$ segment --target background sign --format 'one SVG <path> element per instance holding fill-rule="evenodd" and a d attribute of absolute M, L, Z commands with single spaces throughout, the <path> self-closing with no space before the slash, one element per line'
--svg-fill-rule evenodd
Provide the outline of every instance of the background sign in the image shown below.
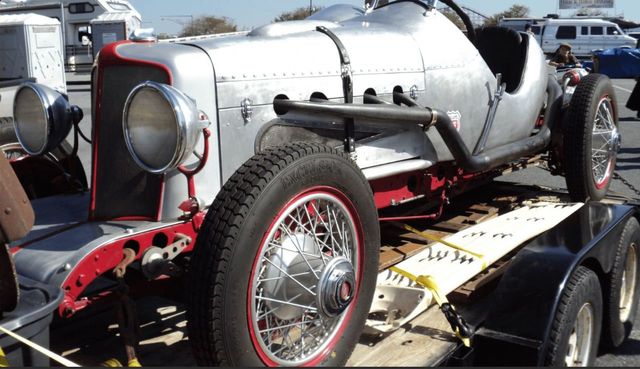
<path fill-rule="evenodd" d="M 570 9 L 593 8 L 614 8 L 614 0 L 559 0 L 559 9 Z"/>

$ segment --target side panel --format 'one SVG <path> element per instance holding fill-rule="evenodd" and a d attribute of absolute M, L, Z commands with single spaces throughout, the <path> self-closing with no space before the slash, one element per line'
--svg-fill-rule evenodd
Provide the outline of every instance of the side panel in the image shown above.
<path fill-rule="evenodd" d="M 531 366 L 543 364 L 544 354 L 554 317 L 564 286 L 574 270 L 587 261 L 595 262 L 604 274 L 612 269 L 616 245 L 626 222 L 635 212 L 634 208 L 626 206 L 615 206 L 598 203 L 592 203 L 585 206 L 554 228 L 529 243 L 513 260 L 497 288 L 491 310 L 483 327 L 476 333 L 474 344 L 479 365 L 526 365 Z"/>

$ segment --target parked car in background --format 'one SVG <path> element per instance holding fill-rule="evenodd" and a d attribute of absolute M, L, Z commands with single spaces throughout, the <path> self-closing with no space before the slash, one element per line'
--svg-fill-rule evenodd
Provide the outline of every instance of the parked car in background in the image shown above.
<path fill-rule="evenodd" d="M 640 49 L 630 48 L 615 48 L 613 49 L 599 50 L 594 52 L 593 57 L 593 69 L 596 73 L 600 73 L 608 76 L 611 78 L 635 78 L 640 77 Z"/>
<path fill-rule="evenodd" d="M 532 29 L 545 54 L 553 54 L 562 43 L 570 43 L 574 54 L 579 57 L 589 57 L 594 50 L 624 47 L 636 47 L 637 39 L 628 35 L 615 23 L 601 19 L 568 18 L 564 19 L 545 19 L 525 18 L 521 20 L 514 18 L 506 18 L 499 22 L 501 26 L 520 31 L 528 21 L 532 25 Z"/>

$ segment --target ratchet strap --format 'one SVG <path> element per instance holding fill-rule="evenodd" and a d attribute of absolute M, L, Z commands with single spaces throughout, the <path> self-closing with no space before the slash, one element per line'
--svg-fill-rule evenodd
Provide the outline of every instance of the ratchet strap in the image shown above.
<path fill-rule="evenodd" d="M 466 347 L 471 347 L 471 331 L 463 317 L 458 314 L 453 305 L 449 303 L 445 295 L 441 293 L 433 277 L 421 275 L 416 277 L 410 273 L 396 267 L 391 267 L 390 270 L 405 277 L 431 292 L 436 302 L 445 316 L 455 334 Z"/>
<path fill-rule="evenodd" d="M 99 366 L 104 367 L 111 367 L 115 368 L 119 367 L 123 367 L 119 360 L 115 358 L 111 358 L 104 362 Z M 128 361 L 128 363 L 127 367 L 142 367 L 142 366 L 138 360 L 139 359 L 132 359 Z"/>
<path fill-rule="evenodd" d="M 482 269 L 485 270 L 488 266 L 484 259 L 484 255 L 467 249 L 463 247 L 449 242 L 445 240 L 440 238 L 418 230 L 406 224 L 402 224 L 402 228 L 419 236 L 429 241 L 440 243 L 446 246 L 454 249 L 459 251 L 467 253 L 479 259 L 482 263 Z"/>
<path fill-rule="evenodd" d="M 11 337 L 17 341 L 22 343 L 27 346 L 44 355 L 64 366 L 69 367 L 80 367 L 80 366 L 65 358 L 61 356 L 56 354 L 49 350 L 23 337 L 0 326 L 0 333 L 3 333 Z M 0 349 L 0 358 L 4 357 Z"/>
<path fill-rule="evenodd" d="M 9 365 L 5 355 L 1 347 L 0 348 L 0 368 L 4 368 L 9 367 Z"/>

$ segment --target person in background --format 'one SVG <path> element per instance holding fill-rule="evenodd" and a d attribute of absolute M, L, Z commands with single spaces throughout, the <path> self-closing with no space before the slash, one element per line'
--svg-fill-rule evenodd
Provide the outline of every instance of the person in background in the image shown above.
<path fill-rule="evenodd" d="M 582 67 L 581 63 L 578 60 L 571 52 L 572 46 L 567 43 L 562 43 L 554 55 L 551 59 L 549 63 L 552 66 L 559 67 L 563 67 L 569 65 L 574 65 L 577 67 Z"/>
<path fill-rule="evenodd" d="M 525 27 L 525 32 L 531 35 L 531 36 L 535 37 L 535 34 L 532 29 L 532 25 L 530 24 L 526 24 Z"/>
<path fill-rule="evenodd" d="M 640 78 L 639 76 L 636 80 L 637 82 L 626 105 L 627 108 L 634 111 L 637 111 L 637 118 L 640 119 Z"/>

